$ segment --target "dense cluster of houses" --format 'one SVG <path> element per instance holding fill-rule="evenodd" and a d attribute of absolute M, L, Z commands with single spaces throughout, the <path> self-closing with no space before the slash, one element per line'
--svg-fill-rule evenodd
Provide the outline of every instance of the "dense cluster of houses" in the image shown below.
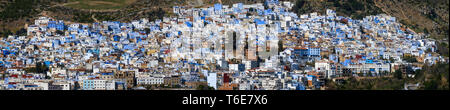
<path fill-rule="evenodd" d="M 27 36 L 11 36 L 1 38 L 0 43 L 1 52 L 0 57 L 1 76 L 0 89 L 7 90 L 118 90 L 161 88 L 197 89 L 201 84 L 220 90 L 296 90 L 325 89 L 324 80 L 329 79 L 336 80 L 351 76 L 360 77 L 381 77 L 386 76 L 395 71 L 401 70 L 406 75 L 420 68 L 425 64 L 434 64 L 438 62 L 448 62 L 448 58 L 443 57 L 435 53 L 437 48 L 434 40 L 428 38 L 423 34 L 418 34 L 399 23 L 396 18 L 384 14 L 368 16 L 361 20 L 336 15 L 335 11 L 327 9 L 325 14 L 312 13 L 299 15 L 289 11 L 294 5 L 289 2 L 280 2 L 276 0 L 268 0 L 264 3 L 250 4 L 244 4 L 240 3 L 229 5 L 216 4 L 212 7 L 200 8 L 177 6 L 172 8 L 177 17 L 165 17 L 159 20 L 151 21 L 143 19 L 126 23 L 110 21 L 88 24 L 67 22 L 46 17 L 41 17 L 35 20 L 35 24 L 27 26 Z M 45 73 L 29 72 L 29 68 L 39 68 L 38 63 L 49 68 Z M 406 56 L 417 60 L 417 62 L 408 62 L 404 60 Z"/>

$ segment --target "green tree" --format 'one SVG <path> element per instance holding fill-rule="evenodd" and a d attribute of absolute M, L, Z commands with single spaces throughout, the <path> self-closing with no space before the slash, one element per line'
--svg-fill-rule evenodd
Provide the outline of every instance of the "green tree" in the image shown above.
<path fill-rule="evenodd" d="M 76 90 L 80 89 L 80 85 L 78 81 L 75 81 L 74 86 L 74 90 Z"/>
<path fill-rule="evenodd" d="M 415 57 L 411 56 L 403 56 L 403 60 L 405 60 L 407 62 L 413 63 L 417 62 L 417 59 Z"/>
<path fill-rule="evenodd" d="M 199 90 L 214 90 L 214 88 L 212 87 L 210 87 L 206 85 L 199 85 L 199 87 L 198 85 L 196 89 Z"/>
<path fill-rule="evenodd" d="M 401 70 L 396 70 L 394 73 L 394 77 L 398 79 L 402 79 L 403 78 Z"/>
<path fill-rule="evenodd" d="M 35 67 L 25 69 L 26 72 L 29 73 L 38 73 L 45 74 L 48 70 L 49 72 L 49 69 L 46 65 L 41 62 L 37 62 Z"/>
<path fill-rule="evenodd" d="M 5 28 L 1 34 L 2 37 L 9 37 L 7 36 L 12 35 L 14 34 L 10 31 L 12 30 L 7 30 Z"/>
<path fill-rule="evenodd" d="M 370 77 L 374 76 L 373 75 L 371 71 L 369 71 L 367 75 Z"/>
<path fill-rule="evenodd" d="M 39 5 L 37 0 L 15 0 L 9 4 L 5 7 L 4 7 L 3 11 L 0 11 L 0 19 L 3 20 L 10 21 L 8 20 L 13 20 L 25 17 L 32 16 L 32 15 L 37 13 L 37 11 L 33 8 L 38 5 Z"/>
<path fill-rule="evenodd" d="M 436 80 L 432 79 L 430 80 L 425 82 L 424 85 L 424 89 L 427 90 L 434 90 L 438 89 L 438 82 Z"/>
<path fill-rule="evenodd" d="M 294 5 L 292 10 L 296 13 L 305 13 L 301 10 L 306 3 L 306 1 L 304 0 L 298 0 L 294 3 L 296 4 Z"/>
<path fill-rule="evenodd" d="M 279 50 L 278 51 L 279 53 L 283 51 L 284 49 L 282 40 L 279 40 L 278 44 L 278 48 Z"/>
<path fill-rule="evenodd" d="M 19 29 L 17 32 L 16 30 L 16 35 L 21 36 L 26 36 L 27 34 L 27 30 L 23 28 Z"/>
<path fill-rule="evenodd" d="M 64 35 L 64 32 L 60 30 L 57 30 L 56 33 L 60 35 Z"/>

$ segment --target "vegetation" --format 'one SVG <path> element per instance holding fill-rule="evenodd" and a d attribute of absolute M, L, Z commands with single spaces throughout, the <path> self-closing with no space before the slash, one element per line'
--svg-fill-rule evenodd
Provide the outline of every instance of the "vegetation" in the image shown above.
<path fill-rule="evenodd" d="M 102 21 L 113 21 L 117 20 L 117 18 L 108 14 L 99 14 L 95 15 L 95 18 Z"/>
<path fill-rule="evenodd" d="M 158 10 L 152 11 L 148 13 L 146 13 L 150 16 L 150 20 L 163 19 L 163 18 L 167 13 L 163 10 L 161 9 L 163 8 L 158 8 Z"/>
<path fill-rule="evenodd" d="M 92 17 L 91 13 L 86 13 L 80 12 L 82 13 L 78 13 L 74 14 L 76 19 L 74 19 L 78 22 L 85 23 L 89 23 L 94 22 L 94 18 L 93 20 Z"/>
<path fill-rule="evenodd" d="M 398 71 L 395 71 L 393 75 L 394 77 L 395 78 L 401 80 L 399 79 L 403 79 L 403 74 L 400 70 L 396 70 Z"/>
<path fill-rule="evenodd" d="M 424 82 L 424 88 L 422 89 L 429 90 L 449 90 L 449 64 L 447 63 L 439 63 L 441 64 L 436 64 L 432 66 L 424 66 L 422 71 L 416 72 L 416 79 L 420 81 Z"/>
<path fill-rule="evenodd" d="M 278 43 L 278 53 L 282 53 L 280 52 L 284 51 L 283 42 L 282 41 L 284 40 L 279 40 Z"/>
<path fill-rule="evenodd" d="M 34 8 L 37 4 L 38 3 L 34 0 L 15 0 L 15 1 L 9 4 L 5 7 L 3 11 L 0 12 L 0 19 L 3 20 L 8 21 L 17 19 L 25 17 L 29 17 L 34 15 L 38 13 L 37 12 Z"/>
<path fill-rule="evenodd" d="M 13 32 L 17 31 L 18 28 L 16 27 L 12 27 L 9 25 L 4 25 L 8 23 L 14 23 L 10 21 L 13 21 L 18 20 L 24 18 L 32 17 L 36 15 L 39 12 L 34 8 L 38 5 L 38 1 L 34 0 L 13 0 L 15 1 L 7 2 L 3 2 L 7 4 L 6 5 L 1 7 L 0 10 L 0 37 L 8 37 L 6 36 L 15 34 Z"/>
<path fill-rule="evenodd" d="M 405 80 L 401 80 L 393 78 L 386 78 L 366 79 L 362 79 L 358 80 L 354 77 L 352 77 L 348 79 L 343 81 L 342 83 L 338 84 L 335 82 L 331 82 L 327 84 L 329 90 L 398 90 L 402 89 L 405 82 Z"/>
<path fill-rule="evenodd" d="M 437 43 L 437 51 L 440 55 L 444 56 L 449 57 L 449 47 L 448 42 L 440 42 L 442 43 Z"/>
<path fill-rule="evenodd" d="M 325 13 L 326 9 L 331 9 L 335 10 L 338 15 L 352 17 L 357 19 L 361 19 L 366 16 L 379 14 L 382 12 L 381 9 L 375 6 L 373 1 L 369 0 L 329 0 L 325 1 L 307 0 L 297 0 L 292 10 L 298 14 L 302 14 L 314 12 Z"/>
<path fill-rule="evenodd" d="M 81 88 L 79 82 L 77 81 L 75 81 L 74 86 L 74 90 L 79 90 Z"/>
<path fill-rule="evenodd" d="M 402 59 L 407 62 L 412 63 L 418 62 L 417 61 L 417 59 L 413 56 L 403 56 Z"/>
<path fill-rule="evenodd" d="M 19 29 L 18 31 L 16 31 L 15 35 L 22 36 L 26 36 L 27 34 L 27 30 L 24 28 Z"/>
<path fill-rule="evenodd" d="M 196 90 L 214 90 L 214 88 L 212 87 L 210 87 L 206 85 L 199 85 Z"/>
<path fill-rule="evenodd" d="M 66 6 L 73 8 L 80 9 L 94 9 L 98 10 L 109 9 L 120 9 L 125 7 L 135 2 L 137 0 L 69 0 L 69 1 Z"/>
<path fill-rule="evenodd" d="M 3 37 L 8 37 L 9 35 L 13 35 L 13 32 L 12 34 L 11 30 L 4 29 L 1 33 L 0 31 L 0 36 Z"/>
<path fill-rule="evenodd" d="M 38 62 L 37 64 L 36 62 L 36 66 L 31 68 L 26 68 L 25 71 L 27 73 L 40 73 L 45 74 L 48 70 L 49 72 L 49 67 L 48 67 L 44 64 L 42 62 Z"/>
<path fill-rule="evenodd" d="M 425 90 L 449 90 L 449 74 L 448 70 L 450 69 L 448 63 L 444 64 L 437 64 L 430 66 L 424 66 L 422 70 L 418 70 L 414 72 L 415 77 L 413 78 L 404 77 L 402 72 L 398 71 L 394 72 L 392 77 L 387 77 L 367 79 L 358 79 L 355 77 L 351 77 L 348 79 L 338 83 L 339 82 L 327 81 L 326 87 L 331 90 L 402 90 L 405 83 L 420 83 L 421 87 L 418 89 Z"/>

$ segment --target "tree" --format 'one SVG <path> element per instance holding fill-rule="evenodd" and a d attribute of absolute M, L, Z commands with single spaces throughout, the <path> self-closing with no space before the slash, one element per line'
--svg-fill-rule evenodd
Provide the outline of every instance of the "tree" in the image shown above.
<path fill-rule="evenodd" d="M 74 86 L 74 90 L 76 90 L 80 89 L 80 86 L 78 81 L 75 81 Z"/>
<path fill-rule="evenodd" d="M 148 34 L 151 32 L 150 28 L 144 28 L 145 33 Z"/>
<path fill-rule="evenodd" d="M 396 70 L 394 73 L 394 77 L 398 79 L 402 79 L 403 78 L 402 73 L 400 70 Z"/>
<path fill-rule="evenodd" d="M 45 74 L 45 79 L 51 79 L 51 77 L 46 75 Z"/>
<path fill-rule="evenodd" d="M 420 81 L 423 81 L 424 88 L 422 89 L 429 90 L 449 90 L 449 81 L 448 83 L 449 78 L 449 74 L 448 69 L 449 71 L 449 67 L 448 63 L 440 63 L 430 66 L 425 66 L 424 65 L 423 70 L 417 72 L 415 80 L 416 79 Z"/>
<path fill-rule="evenodd" d="M 37 62 L 35 67 L 25 69 L 26 72 L 29 73 L 40 73 L 45 74 L 48 70 L 49 72 L 49 68 L 44 64 L 41 63 L 43 62 Z"/>
<path fill-rule="evenodd" d="M 16 35 L 21 36 L 26 36 L 27 34 L 27 30 L 23 28 L 19 29 L 21 30 L 16 31 Z"/>
<path fill-rule="evenodd" d="M 249 11 L 252 12 L 254 11 L 254 8 L 250 7 L 252 8 L 249 8 Z"/>
<path fill-rule="evenodd" d="M 383 76 L 385 76 L 389 74 L 389 72 L 387 71 L 383 71 L 382 77 Z"/>
<path fill-rule="evenodd" d="M 247 11 L 246 16 L 252 16 L 252 14 L 248 12 Z"/>
<path fill-rule="evenodd" d="M 424 89 L 427 90 L 434 90 L 438 89 L 438 82 L 436 80 L 432 79 L 430 80 L 425 82 L 424 85 Z"/>
<path fill-rule="evenodd" d="M 416 70 L 415 73 L 415 78 L 421 78 L 423 75 L 423 71 L 421 70 Z"/>
<path fill-rule="evenodd" d="M 403 60 L 405 60 L 407 62 L 413 63 L 417 62 L 417 59 L 415 57 L 411 56 L 403 56 Z"/>
<path fill-rule="evenodd" d="M 214 90 L 214 88 L 206 85 L 199 85 L 197 88 L 197 90 Z"/>
<path fill-rule="evenodd" d="M 230 15 L 230 18 L 236 18 L 235 15 Z"/>
<path fill-rule="evenodd" d="M 396 62 L 395 61 L 391 56 L 389 59 L 390 63 Z"/>
<path fill-rule="evenodd" d="M 423 29 L 424 33 L 425 34 L 429 34 L 429 32 L 427 28 L 425 28 Z"/>
<path fill-rule="evenodd" d="M 373 75 L 371 71 L 369 71 L 367 75 L 370 77 L 374 76 Z"/>
<path fill-rule="evenodd" d="M 296 13 L 300 13 L 301 11 L 301 10 L 306 3 L 306 1 L 304 0 L 297 0 L 294 6 L 293 7 L 293 11 Z"/>
<path fill-rule="evenodd" d="M 437 43 L 437 51 L 440 55 L 447 56 L 448 58 L 449 54 L 449 47 L 447 43 L 449 42 L 440 42 L 442 43 Z"/>
<path fill-rule="evenodd" d="M 279 50 L 278 51 L 279 53 L 283 51 L 284 50 L 283 45 L 283 44 L 282 40 L 279 40 L 278 43 L 278 48 Z"/>
<path fill-rule="evenodd" d="M 7 21 L 12 20 L 19 19 L 19 18 L 31 16 L 37 13 L 36 9 L 34 8 L 38 5 L 39 5 L 36 0 L 16 0 L 12 2 L 5 7 L 4 7 L 2 11 L 0 11 L 0 19 L 3 20 Z"/>
<path fill-rule="evenodd" d="M 1 35 L 3 37 L 9 37 L 7 36 L 12 35 L 14 34 L 10 31 L 12 30 L 8 30 L 4 29 Z"/>
<path fill-rule="evenodd" d="M 64 32 L 59 30 L 56 30 L 56 33 L 60 35 L 64 35 Z"/>

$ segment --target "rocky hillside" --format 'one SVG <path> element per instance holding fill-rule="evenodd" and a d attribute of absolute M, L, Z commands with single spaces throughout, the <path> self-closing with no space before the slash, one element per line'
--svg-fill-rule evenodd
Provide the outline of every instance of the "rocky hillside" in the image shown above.
<path fill-rule="evenodd" d="M 383 12 L 396 17 L 400 19 L 402 23 L 408 25 L 408 27 L 412 28 L 418 32 L 430 33 L 432 37 L 439 38 L 443 38 L 449 35 L 448 33 L 449 29 L 449 14 L 448 10 L 449 2 L 448 0 L 379 0 L 375 2 L 375 5 L 381 8 Z"/>

